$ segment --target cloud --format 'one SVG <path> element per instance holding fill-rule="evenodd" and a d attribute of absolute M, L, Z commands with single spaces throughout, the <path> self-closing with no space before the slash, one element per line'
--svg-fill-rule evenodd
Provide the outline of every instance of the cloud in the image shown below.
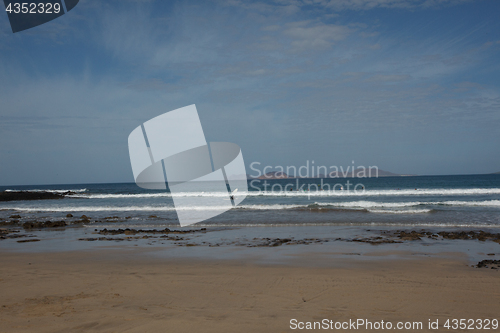
<path fill-rule="evenodd" d="M 375 75 L 368 77 L 370 78 L 365 79 L 365 81 L 370 82 L 398 82 L 410 80 L 411 76 L 407 74 L 400 75 L 394 74 L 390 75 Z"/>
<path fill-rule="evenodd" d="M 498 41 L 490 41 L 485 43 L 484 46 L 488 47 L 498 45 L 500 45 L 500 40 L 496 40 Z"/>
<path fill-rule="evenodd" d="M 138 91 L 165 91 L 170 90 L 168 91 L 173 91 L 181 89 L 181 87 L 177 85 L 167 83 L 163 80 L 158 78 L 149 78 L 145 79 L 140 79 L 131 83 L 126 87 Z"/>
<path fill-rule="evenodd" d="M 294 0 L 280 0 L 274 2 L 279 5 L 292 4 L 297 7 L 308 6 L 312 6 L 328 8 L 336 11 L 349 10 L 370 10 L 376 8 L 393 8 L 404 9 L 427 8 L 438 8 L 444 6 L 450 6 L 472 1 L 474 0 L 304 0 L 300 1 Z"/>
<path fill-rule="evenodd" d="M 219 2 L 226 6 L 236 7 L 248 11 L 258 13 L 265 16 L 270 15 L 278 15 L 289 16 L 295 14 L 300 11 L 300 6 L 303 5 L 300 1 L 290 0 L 267 2 L 236 0 L 223 0 Z"/>
<path fill-rule="evenodd" d="M 353 31 L 346 26 L 320 23 L 315 23 L 308 21 L 302 21 L 288 24 L 284 32 L 285 35 L 289 36 L 292 40 L 291 45 L 296 49 L 300 50 L 321 49 L 325 49 L 331 47 L 334 43 L 344 39 Z"/>
<path fill-rule="evenodd" d="M 484 88 L 481 84 L 474 82 L 465 81 L 454 84 L 456 85 L 456 89 L 453 90 L 456 92 L 462 93 L 464 92 L 475 91 L 484 89 Z"/>
<path fill-rule="evenodd" d="M 277 31 L 281 29 L 282 28 L 278 25 L 268 25 L 270 26 L 266 26 L 261 29 L 263 31 Z"/>

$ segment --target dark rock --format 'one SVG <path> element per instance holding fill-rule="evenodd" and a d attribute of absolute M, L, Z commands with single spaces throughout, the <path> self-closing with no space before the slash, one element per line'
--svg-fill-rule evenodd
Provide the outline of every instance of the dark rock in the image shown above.
<path fill-rule="evenodd" d="M 64 227 L 67 225 L 66 222 L 62 221 L 57 221 L 51 222 L 53 221 L 49 221 L 41 222 L 34 221 L 30 222 L 26 222 L 22 225 L 24 229 L 30 229 L 47 228 L 51 228 Z"/>
<path fill-rule="evenodd" d="M 479 262 L 478 263 L 476 267 L 479 268 L 489 268 L 496 269 L 500 267 L 500 260 L 483 260 Z"/>
<path fill-rule="evenodd" d="M 416 231 L 412 231 L 408 233 L 404 231 L 400 231 L 398 235 L 396 232 L 396 236 L 400 238 L 402 240 L 411 240 L 409 241 L 417 240 L 421 240 L 421 237 L 423 237 L 427 234 L 423 233 L 417 233 Z"/>
<path fill-rule="evenodd" d="M 19 220 L 13 220 L 9 221 L 0 221 L 0 226 L 16 225 L 19 223 Z"/>
<path fill-rule="evenodd" d="M 256 247 L 275 247 L 283 245 L 307 245 L 312 243 L 316 243 L 327 242 L 327 239 L 314 239 L 316 238 L 296 240 L 292 238 L 286 238 L 282 239 L 278 238 L 270 239 L 272 238 L 253 238 L 251 243 L 240 243 L 234 244 L 239 246 Z M 217 245 L 212 246 L 219 246 L 219 244 L 215 244 Z"/>
<path fill-rule="evenodd" d="M 394 232 L 393 235 L 403 240 L 417 240 L 422 238 L 426 236 L 429 238 L 436 239 L 441 236 L 444 239 L 457 240 L 473 240 L 486 241 L 488 240 L 500 243 L 500 233 L 492 233 L 481 231 L 454 231 L 450 232 L 444 231 L 438 232 L 437 235 L 432 233 L 428 231 L 422 230 L 422 232 L 410 231 L 412 232 L 398 231 Z"/>
<path fill-rule="evenodd" d="M 276 238 L 278 239 L 273 239 L 271 242 L 270 246 L 280 246 L 291 241 L 292 240 L 288 238 L 284 239 Z"/>
<path fill-rule="evenodd" d="M 0 192 L 0 201 L 5 201 L 28 200 L 42 200 L 57 199 L 61 199 L 65 197 L 65 195 L 59 193 L 45 192 L 32 192 L 24 191 L 12 192 L 8 192 L 2 191 L 4 192 Z"/>
<path fill-rule="evenodd" d="M 72 214 L 68 214 L 67 213 L 66 217 L 70 218 L 74 216 Z"/>
<path fill-rule="evenodd" d="M 140 229 L 128 229 L 130 228 L 122 229 L 111 229 L 109 230 L 105 228 L 97 232 L 100 234 L 107 235 L 118 235 L 120 234 L 133 235 L 141 233 L 156 234 L 185 234 L 192 233 L 200 231 L 205 231 L 203 230 L 171 230 L 167 228 L 163 229 L 164 230 L 148 229 L 144 230 Z"/>
<path fill-rule="evenodd" d="M 84 241 L 123 241 L 126 239 L 122 238 L 118 238 L 104 237 L 100 237 L 98 238 L 80 238 L 77 240 Z"/>
<path fill-rule="evenodd" d="M 90 222 L 90 218 L 85 215 L 82 215 L 79 220 L 74 221 L 73 223 L 76 224 L 84 223 L 88 223 Z"/>
<path fill-rule="evenodd" d="M 38 239 L 26 239 L 22 240 L 19 240 L 16 242 L 20 243 L 33 242 L 37 242 L 41 240 Z"/>
<path fill-rule="evenodd" d="M 8 218 L 15 219 L 21 219 L 21 216 L 19 215 L 12 215 Z"/>
<path fill-rule="evenodd" d="M 401 241 L 397 241 L 392 239 L 383 239 L 380 237 L 374 237 L 376 238 L 372 238 L 354 239 L 351 241 L 355 242 L 361 242 L 368 243 L 372 245 L 387 244 L 398 243 L 402 243 Z"/>

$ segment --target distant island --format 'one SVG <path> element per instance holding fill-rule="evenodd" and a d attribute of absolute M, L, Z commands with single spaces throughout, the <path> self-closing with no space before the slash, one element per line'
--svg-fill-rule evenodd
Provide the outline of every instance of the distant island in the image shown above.
<path fill-rule="evenodd" d="M 368 170 L 368 168 L 360 168 L 353 171 L 344 172 L 336 171 L 325 174 L 320 174 L 309 177 L 296 177 L 287 175 L 285 172 L 277 171 L 272 171 L 258 177 L 254 177 L 247 174 L 247 179 L 292 179 L 298 178 L 302 179 L 313 178 L 350 178 L 354 177 L 361 178 L 391 177 L 397 177 L 414 176 L 416 175 L 398 174 L 387 171 L 379 169 L 375 170 Z"/>
<path fill-rule="evenodd" d="M 495 174 L 500 174 L 500 172 L 495 172 L 497 173 L 492 173 Z"/>

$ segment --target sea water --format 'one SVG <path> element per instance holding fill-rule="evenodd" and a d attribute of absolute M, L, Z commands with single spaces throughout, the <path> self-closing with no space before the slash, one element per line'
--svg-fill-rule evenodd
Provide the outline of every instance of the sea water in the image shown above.
<path fill-rule="evenodd" d="M 246 199 L 234 208 L 220 215 L 192 226 L 197 227 L 235 227 L 292 226 L 296 227 L 315 226 L 459 227 L 488 228 L 500 227 L 500 175 L 454 175 L 450 176 L 427 176 L 360 178 L 290 179 L 248 180 L 248 192 L 240 190 L 234 196 L 246 195 Z M 0 218 L 8 219 L 9 215 L 20 214 L 23 220 L 54 220 L 67 219 L 66 214 L 72 214 L 76 218 L 86 214 L 91 220 L 84 226 L 93 227 L 122 227 L 157 228 L 179 226 L 172 196 L 168 190 L 145 190 L 132 183 L 114 184 L 55 185 L 35 186 L 2 186 L 0 190 L 13 191 L 47 191 L 63 193 L 69 191 L 74 193 L 57 200 L 45 200 L 0 202 Z M 220 197 L 229 200 L 227 192 L 211 191 L 211 183 L 193 185 L 193 190 L 174 195 L 198 197 Z M 211 209 L 206 207 L 193 207 L 200 209 Z"/>

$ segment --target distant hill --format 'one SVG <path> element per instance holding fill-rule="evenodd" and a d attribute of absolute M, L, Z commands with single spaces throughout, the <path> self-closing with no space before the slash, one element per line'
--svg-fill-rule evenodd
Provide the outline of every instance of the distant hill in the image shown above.
<path fill-rule="evenodd" d="M 286 173 L 278 171 L 272 171 L 274 172 L 269 172 L 257 178 L 258 179 L 278 179 L 291 178 Z"/>
<path fill-rule="evenodd" d="M 372 168 L 371 170 L 367 169 L 360 168 L 354 170 L 354 173 L 349 169 L 344 172 L 340 171 L 337 172 L 335 171 L 327 175 L 323 174 L 320 174 L 314 177 L 296 177 L 290 176 L 283 172 L 279 171 L 275 171 L 269 172 L 257 178 L 251 176 L 247 174 L 247 179 L 280 179 L 303 178 L 348 178 L 353 176 L 358 178 L 393 177 L 413 176 L 415 175 L 398 174 L 383 170 L 379 169 L 377 170 Z"/>
<path fill-rule="evenodd" d="M 497 173 L 492 173 L 495 174 L 500 174 L 500 172 L 495 172 Z"/>
<path fill-rule="evenodd" d="M 362 178 L 367 177 L 389 177 L 406 176 L 410 176 L 408 175 L 402 175 L 379 169 L 378 170 L 374 169 L 371 170 L 367 168 L 363 169 L 364 168 L 358 168 L 360 169 L 355 169 L 353 173 L 352 171 L 346 172 L 332 172 L 329 174 L 330 178 L 341 178 L 354 177 L 358 177 Z M 323 177 L 326 178 L 328 177 Z"/>

